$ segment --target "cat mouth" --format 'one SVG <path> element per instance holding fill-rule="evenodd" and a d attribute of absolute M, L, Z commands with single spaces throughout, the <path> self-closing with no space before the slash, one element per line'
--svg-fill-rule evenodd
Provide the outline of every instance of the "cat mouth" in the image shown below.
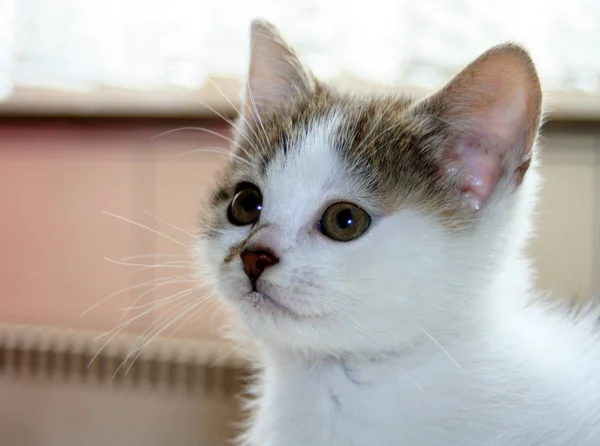
<path fill-rule="evenodd" d="M 243 299 L 251 305 L 254 309 L 259 310 L 268 310 L 289 316 L 298 317 L 298 315 L 288 307 L 284 305 L 262 292 L 254 290 L 246 293 L 243 295 Z"/>

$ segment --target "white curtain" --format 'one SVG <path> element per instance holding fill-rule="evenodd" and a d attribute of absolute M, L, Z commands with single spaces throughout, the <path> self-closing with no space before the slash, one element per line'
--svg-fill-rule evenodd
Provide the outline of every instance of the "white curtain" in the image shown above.
<path fill-rule="evenodd" d="M 249 21 L 255 17 L 264 17 L 274 22 L 317 74 L 329 79 L 346 77 L 399 85 L 432 87 L 440 84 L 459 68 L 488 47 L 507 40 L 523 43 L 530 49 L 538 65 L 546 89 L 600 94 L 600 0 L 575 0 L 551 2 L 546 0 L 504 0 L 500 2 L 484 2 L 480 0 L 67 0 L 0 0 L 0 95 L 8 93 L 11 86 L 28 86 L 75 90 L 93 90 L 103 86 L 142 90 L 199 89 L 209 76 L 243 77 L 247 63 Z"/>
<path fill-rule="evenodd" d="M 14 0 L 0 0 L 0 99 L 9 95 L 13 81 L 13 77 L 12 73 L 14 65 L 15 58 L 13 54 L 15 47 L 13 39 L 14 35 L 14 31 L 13 27 L 14 21 Z"/>

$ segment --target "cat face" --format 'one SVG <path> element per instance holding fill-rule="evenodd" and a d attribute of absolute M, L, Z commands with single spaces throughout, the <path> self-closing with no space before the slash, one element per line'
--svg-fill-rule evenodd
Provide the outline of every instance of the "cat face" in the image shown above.
<path fill-rule="evenodd" d="M 505 46 L 491 50 L 464 70 L 441 91 L 420 101 L 389 97 L 354 97 L 337 93 L 316 81 L 270 25 L 255 21 L 248 89 L 230 162 L 213 197 L 198 244 L 200 259 L 219 295 L 233 306 L 243 321 L 261 343 L 275 349 L 321 354 L 368 353 L 372 351 L 393 351 L 454 320 L 470 300 L 484 293 L 509 246 L 515 245 L 514 223 L 524 182 L 532 157 L 532 148 L 540 118 L 540 87 L 528 56 L 519 47 Z"/>

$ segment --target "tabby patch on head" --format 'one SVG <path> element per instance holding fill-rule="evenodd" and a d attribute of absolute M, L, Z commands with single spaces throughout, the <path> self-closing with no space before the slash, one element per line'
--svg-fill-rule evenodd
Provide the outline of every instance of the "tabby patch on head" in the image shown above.
<path fill-rule="evenodd" d="M 398 322 L 398 314 L 428 317 L 422 307 L 435 298 L 452 293 L 456 277 L 465 282 L 479 280 L 478 271 L 495 263 L 496 259 L 487 259 L 482 249 L 464 250 L 465 246 L 496 242 L 502 231 L 485 217 L 517 198 L 531 161 L 541 113 L 541 90 L 533 64 L 525 50 L 511 43 L 493 48 L 466 67 L 438 92 L 419 100 L 384 95 L 359 97 L 338 92 L 315 78 L 271 24 L 261 21 L 252 23 L 250 68 L 231 158 L 217 188 L 205 222 L 206 232 L 199 240 L 201 257 L 213 267 L 211 278 L 221 295 L 234 303 L 246 321 L 264 341 L 305 349 L 312 339 L 319 339 L 309 348 L 339 349 L 357 337 L 349 333 L 343 341 L 336 330 L 370 331 L 360 342 L 372 341 Z M 449 265 L 459 263 L 461 268 L 448 277 Z M 409 323 L 395 331 L 411 330 Z M 301 322 L 310 319 L 309 331 Z"/>

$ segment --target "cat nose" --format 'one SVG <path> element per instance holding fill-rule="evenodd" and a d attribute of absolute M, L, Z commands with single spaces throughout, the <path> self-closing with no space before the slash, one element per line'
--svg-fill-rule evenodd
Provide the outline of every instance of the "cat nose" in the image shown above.
<path fill-rule="evenodd" d="M 254 282 L 258 279 L 265 269 L 280 262 L 274 253 L 268 250 L 244 250 L 240 255 L 241 258 L 244 265 L 244 271 L 251 281 Z"/>

